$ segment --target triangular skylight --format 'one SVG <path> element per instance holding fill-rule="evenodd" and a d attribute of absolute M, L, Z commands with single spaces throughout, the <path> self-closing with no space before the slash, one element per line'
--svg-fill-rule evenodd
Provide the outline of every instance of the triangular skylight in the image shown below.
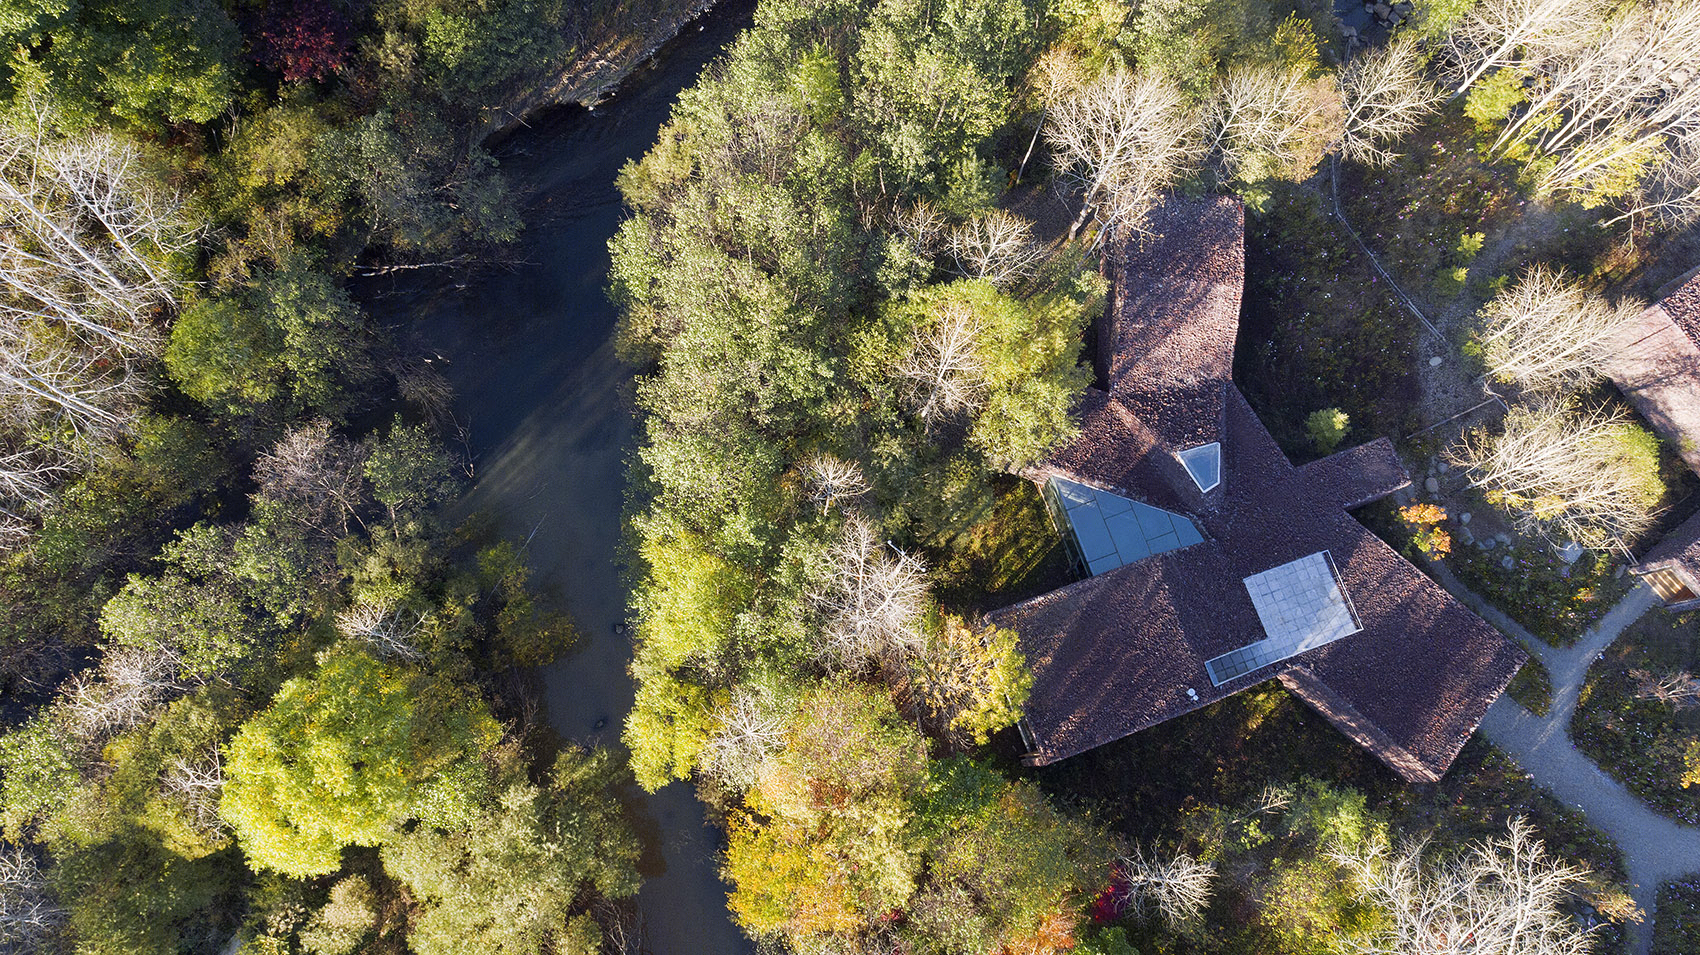
<path fill-rule="evenodd" d="M 1180 461 L 1201 491 L 1208 492 L 1220 484 L 1221 474 L 1221 451 L 1219 442 L 1212 442 L 1178 452 L 1176 456 Z"/>

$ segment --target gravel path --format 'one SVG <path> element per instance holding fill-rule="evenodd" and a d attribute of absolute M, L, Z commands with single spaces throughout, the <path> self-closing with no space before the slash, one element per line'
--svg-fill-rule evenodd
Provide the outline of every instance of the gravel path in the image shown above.
<path fill-rule="evenodd" d="M 1513 758 L 1530 776 L 1564 803 L 1582 811 L 1591 823 L 1612 838 L 1624 853 L 1634 899 L 1647 918 L 1629 929 L 1632 955 L 1648 955 L 1657 891 L 1662 883 L 1700 870 L 1700 828 L 1682 825 L 1647 808 L 1621 784 L 1601 770 L 1575 747 L 1567 733 L 1589 665 L 1631 624 L 1658 602 L 1648 587 L 1638 585 L 1570 648 L 1555 648 L 1539 640 L 1466 589 L 1442 567 L 1436 567 L 1441 582 L 1499 628 L 1516 637 L 1549 669 L 1552 681 L 1552 701 L 1547 717 L 1536 717 L 1505 694 L 1493 704 L 1480 727 L 1490 741 Z"/>

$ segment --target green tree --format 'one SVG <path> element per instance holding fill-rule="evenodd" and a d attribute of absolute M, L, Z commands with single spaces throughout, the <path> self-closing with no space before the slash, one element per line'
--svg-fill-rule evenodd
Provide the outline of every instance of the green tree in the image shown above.
<path fill-rule="evenodd" d="M 239 411 L 290 394 L 300 406 L 337 410 L 345 387 L 360 383 L 369 376 L 363 318 L 337 279 L 320 270 L 305 253 L 285 252 L 279 262 L 236 295 L 196 301 L 177 320 L 165 356 L 168 369 L 185 393 L 203 403 Z"/>
<path fill-rule="evenodd" d="M 274 634 L 248 612 L 245 592 L 240 580 L 231 571 L 232 540 L 228 530 L 203 522 L 183 532 L 160 555 L 166 570 L 158 577 L 131 576 L 123 589 L 109 600 L 101 612 L 101 629 L 115 644 L 146 649 L 165 648 L 178 657 L 185 674 L 204 676 L 217 674 L 246 657 Z"/>
<path fill-rule="evenodd" d="M 70 108 L 93 119 L 107 112 L 140 127 L 160 121 L 208 123 L 227 108 L 235 92 L 241 38 L 235 25 L 216 0 L 86 0 L 80 3 L 51 2 L 36 7 L 32 14 L 16 9 L 0 9 L 0 37 L 10 49 L 24 48 L 25 55 L 12 60 L 10 81 L 17 84 L 19 67 L 42 70 Z"/>
<path fill-rule="evenodd" d="M 326 652 L 314 672 L 285 682 L 269 706 L 241 728 L 227 748 L 227 783 L 220 807 L 252 864 L 298 877 L 326 874 L 340 867 L 342 849 L 350 845 L 377 845 L 393 837 L 395 826 L 409 817 L 416 790 L 462 760 L 472 758 L 496 742 L 501 732 L 482 701 L 444 680 L 407 667 L 383 663 L 358 650 L 341 648 Z"/>
<path fill-rule="evenodd" d="M 1306 430 L 1318 451 L 1325 455 L 1333 453 L 1339 446 L 1350 426 L 1349 416 L 1338 408 L 1324 408 L 1311 413 L 1306 420 Z"/>
<path fill-rule="evenodd" d="M 461 483 L 455 473 L 455 461 L 430 431 L 421 426 L 405 426 L 398 416 L 383 440 L 377 442 L 365 463 L 365 472 L 377 500 L 388 509 L 393 527 L 398 534 L 403 521 L 419 519 L 432 509 L 453 499 L 461 491 Z"/>
<path fill-rule="evenodd" d="M 406 886 L 420 908 L 408 937 L 409 947 L 418 955 L 471 955 L 485 952 L 516 955 L 562 950 L 593 955 L 597 947 L 580 948 L 582 928 L 569 925 L 587 897 L 624 898 L 637 892 L 639 844 L 610 788 L 623 775 L 608 751 L 585 752 L 569 749 L 560 755 L 546 786 L 539 787 L 519 778 L 504 784 L 494 802 L 462 828 L 448 832 L 423 824 L 387 844 L 380 850 L 386 872 Z"/>

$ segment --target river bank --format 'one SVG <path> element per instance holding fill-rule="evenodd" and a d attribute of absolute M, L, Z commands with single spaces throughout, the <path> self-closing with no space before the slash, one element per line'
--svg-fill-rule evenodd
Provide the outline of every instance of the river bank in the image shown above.
<path fill-rule="evenodd" d="M 722 0 L 655 0 L 647 4 L 644 21 L 619 20 L 594 26 L 570 60 L 549 80 L 518 93 L 506 102 L 486 109 L 481 118 L 484 124 L 481 138 L 511 133 L 542 110 L 557 107 L 582 106 L 592 108 L 617 91 L 629 76 L 674 41 L 687 26 L 703 17 Z"/>

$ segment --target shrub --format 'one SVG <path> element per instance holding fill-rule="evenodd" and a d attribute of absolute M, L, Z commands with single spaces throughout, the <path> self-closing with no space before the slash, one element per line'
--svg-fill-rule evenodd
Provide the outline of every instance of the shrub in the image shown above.
<path fill-rule="evenodd" d="M 1318 450 L 1324 455 L 1332 453 L 1340 444 L 1349 429 L 1349 416 L 1338 408 L 1324 408 L 1311 413 L 1306 420 L 1306 430 Z"/>

